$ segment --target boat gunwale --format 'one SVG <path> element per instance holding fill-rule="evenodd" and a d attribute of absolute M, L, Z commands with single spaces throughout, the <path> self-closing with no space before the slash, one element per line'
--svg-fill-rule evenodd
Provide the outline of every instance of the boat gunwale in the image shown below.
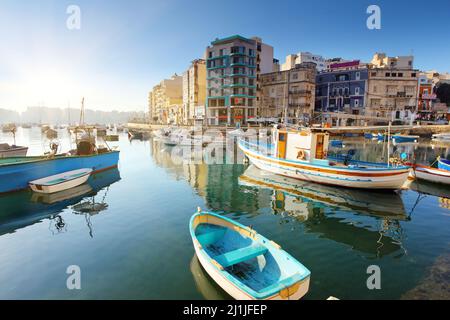
<path fill-rule="evenodd" d="M 33 185 L 38 186 L 36 185 L 49 187 L 54 186 L 55 186 L 72 181 L 74 180 L 83 178 L 92 174 L 93 173 L 93 169 L 90 168 L 89 171 L 87 171 L 86 170 L 87 168 L 83 169 L 80 169 L 68 171 L 68 172 L 75 171 L 83 170 L 87 172 L 79 176 L 56 183 L 52 184 L 39 183 L 35 183 L 40 180 L 47 179 L 51 177 L 60 175 L 64 173 L 66 173 L 65 172 L 58 174 L 52 176 L 46 177 L 29 182 L 29 185 Z"/>
<path fill-rule="evenodd" d="M 215 213 L 206 211 L 198 212 L 193 215 L 190 220 L 190 233 L 193 240 L 199 244 L 198 250 L 218 272 L 228 282 L 235 286 L 242 292 L 248 296 L 255 299 L 270 299 L 278 295 L 281 290 L 292 287 L 297 284 L 301 284 L 309 278 L 311 274 L 310 270 L 295 258 L 272 241 L 266 238 L 254 230 L 227 217 L 219 215 Z M 198 225 L 194 227 L 195 218 L 209 215 L 229 223 L 254 234 L 254 241 L 262 244 L 267 247 L 268 250 L 279 250 L 283 256 L 287 258 L 297 266 L 303 270 L 303 273 L 300 275 L 301 279 L 289 284 L 288 286 L 280 285 L 280 280 L 274 283 L 275 285 L 269 286 L 269 290 L 264 289 L 259 292 L 256 291 L 237 279 L 227 271 L 225 269 L 221 269 L 212 262 L 215 259 L 209 255 L 198 240 L 195 231 Z M 288 280 L 299 273 L 295 273 L 286 278 Z M 236 232 L 240 231 L 234 230 Z"/>
<path fill-rule="evenodd" d="M 61 160 L 71 158 L 86 158 L 116 153 L 120 153 L 120 150 L 112 150 L 107 152 L 88 155 L 56 155 L 55 157 L 39 156 L 22 156 L 14 157 L 0 158 L 0 169 L 3 167 L 18 165 L 25 164 L 43 162 L 48 161 Z M 4 160 L 7 159 L 27 159 L 27 160 L 9 163 L 1 163 L 2 159 Z"/>

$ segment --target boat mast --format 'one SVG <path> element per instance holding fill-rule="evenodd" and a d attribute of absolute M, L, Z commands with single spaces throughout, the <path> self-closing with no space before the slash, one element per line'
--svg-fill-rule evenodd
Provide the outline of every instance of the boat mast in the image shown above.
<path fill-rule="evenodd" d="M 389 168 L 390 164 L 389 162 L 390 156 L 390 139 L 391 125 L 391 121 L 389 121 L 388 128 L 387 145 L 387 165 Z"/>
<path fill-rule="evenodd" d="M 84 98 L 83 96 L 81 103 L 80 119 L 79 124 L 81 127 L 84 123 Z"/>

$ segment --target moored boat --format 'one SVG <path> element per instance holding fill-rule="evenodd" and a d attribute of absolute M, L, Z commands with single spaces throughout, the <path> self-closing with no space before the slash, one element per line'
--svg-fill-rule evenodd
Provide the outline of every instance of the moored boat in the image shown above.
<path fill-rule="evenodd" d="M 83 184 L 87 181 L 89 177 L 92 172 L 92 168 L 81 168 L 83 169 L 74 170 L 31 181 L 29 183 L 30 188 L 35 192 L 42 193 L 54 193 L 70 189 L 78 186 Z"/>
<path fill-rule="evenodd" d="M 271 300 L 275 299 L 284 300 L 298 300 L 309 291 L 310 271 L 293 257 L 286 252 L 278 245 L 262 236 L 252 229 L 220 215 L 208 212 L 198 212 L 191 217 L 190 224 L 190 231 L 196 254 L 202 266 L 215 282 L 234 298 L 240 300 Z"/>
<path fill-rule="evenodd" d="M 417 135 L 408 135 L 398 134 L 392 136 L 392 140 L 396 143 L 417 143 L 420 137 Z"/>
<path fill-rule="evenodd" d="M 28 147 L 21 146 L 11 145 L 4 143 L 0 145 L 0 158 L 26 156 L 28 149 Z"/>
<path fill-rule="evenodd" d="M 418 164 L 414 164 L 410 174 L 411 178 L 415 178 L 421 180 L 437 183 L 450 185 L 450 171 L 423 165 Z"/>
<path fill-rule="evenodd" d="M 329 134 L 320 129 L 306 128 L 299 131 L 295 130 L 277 129 L 273 132 L 274 146 L 269 152 L 263 152 L 259 146 L 242 140 L 239 141 L 239 146 L 254 165 L 259 168 L 273 173 L 298 179 L 339 186 L 356 188 L 400 190 L 408 178 L 409 167 L 404 165 L 352 161 L 351 156 L 340 159 L 328 159 L 328 148 Z"/>
<path fill-rule="evenodd" d="M 450 160 L 444 159 L 443 159 L 439 157 L 438 160 L 438 168 L 442 170 L 445 170 L 450 172 Z"/>
<path fill-rule="evenodd" d="M 450 142 L 450 133 L 443 133 L 439 134 L 433 134 L 432 136 L 432 140 L 441 141 L 446 141 Z"/>

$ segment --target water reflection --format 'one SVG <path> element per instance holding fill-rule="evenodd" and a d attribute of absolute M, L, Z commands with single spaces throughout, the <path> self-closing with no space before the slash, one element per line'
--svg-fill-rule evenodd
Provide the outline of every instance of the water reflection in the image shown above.
<path fill-rule="evenodd" d="M 54 226 L 50 227 L 53 233 L 60 233 L 64 230 L 65 224 L 61 217 L 57 217 L 64 210 L 74 206 L 74 212 L 77 212 L 75 205 L 87 202 L 86 195 L 91 199 L 102 192 L 102 190 L 107 190 L 107 187 L 120 180 L 120 174 L 118 169 L 112 169 L 94 175 L 89 178 L 87 184 L 61 192 L 50 195 L 38 195 L 30 191 L 25 191 L 17 192 L 6 195 L 0 196 L 0 235 L 13 232 L 17 230 L 39 222 L 47 218 L 54 222 Z M 106 191 L 103 195 L 104 202 L 107 193 Z"/>
<path fill-rule="evenodd" d="M 192 274 L 195 283 L 198 290 L 201 294 L 206 300 L 229 300 L 234 299 L 227 294 L 224 290 L 219 287 L 216 283 L 207 273 L 203 268 L 200 263 L 195 253 L 191 260 L 190 265 L 190 270 Z"/>
<path fill-rule="evenodd" d="M 373 254 L 378 257 L 390 254 L 401 248 L 404 235 L 399 221 L 408 219 L 401 196 L 395 192 L 372 192 L 343 188 L 338 188 L 287 178 L 262 171 L 251 165 L 239 178 L 239 183 L 248 188 L 264 189 L 270 192 L 269 197 L 257 197 L 266 203 L 258 205 L 271 207 L 274 214 L 287 215 L 304 224 L 306 232 L 318 234 L 322 237 L 350 246 L 355 250 L 369 254 Z M 352 215 L 340 215 L 343 211 Z M 365 215 L 358 218 L 353 215 Z"/>

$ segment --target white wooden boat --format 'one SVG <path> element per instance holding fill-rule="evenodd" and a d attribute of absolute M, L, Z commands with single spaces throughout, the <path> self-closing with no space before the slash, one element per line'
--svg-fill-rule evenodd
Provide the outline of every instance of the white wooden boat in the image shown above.
<path fill-rule="evenodd" d="M 3 143 L 1 144 L 0 145 L 0 158 L 13 157 L 19 157 L 26 156 L 28 149 L 28 147 L 19 146 L 6 144 L 7 143 Z"/>
<path fill-rule="evenodd" d="M 70 171 L 40 179 L 29 182 L 29 186 L 34 192 L 43 193 L 53 193 L 58 192 L 79 186 L 87 181 L 89 177 L 93 170 L 90 167 L 81 169 Z"/>
<path fill-rule="evenodd" d="M 432 140 L 441 141 L 446 141 L 450 142 L 450 133 L 443 133 L 439 134 L 433 134 L 432 136 Z"/>
<path fill-rule="evenodd" d="M 227 218 L 214 213 L 200 211 L 193 215 L 190 221 L 190 231 L 196 254 L 202 266 L 215 282 L 231 296 L 236 299 L 241 300 L 298 300 L 308 292 L 310 279 L 310 271 L 293 257 L 283 250 L 280 246 L 260 235 L 254 230 Z"/>
<path fill-rule="evenodd" d="M 297 179 L 310 181 L 324 184 L 355 188 L 396 190 L 403 187 L 408 178 L 410 166 L 365 162 L 352 160 L 350 154 L 342 158 L 328 158 L 329 134 L 321 129 L 307 128 L 297 130 L 276 129 L 272 132 L 273 146 L 270 150 L 264 150 L 264 147 L 240 140 L 239 147 L 254 165 L 259 168 L 273 173 Z"/>
<path fill-rule="evenodd" d="M 410 175 L 411 178 L 416 179 L 423 180 L 435 183 L 450 185 L 450 171 L 446 170 L 423 165 L 415 164 L 411 170 Z"/>

